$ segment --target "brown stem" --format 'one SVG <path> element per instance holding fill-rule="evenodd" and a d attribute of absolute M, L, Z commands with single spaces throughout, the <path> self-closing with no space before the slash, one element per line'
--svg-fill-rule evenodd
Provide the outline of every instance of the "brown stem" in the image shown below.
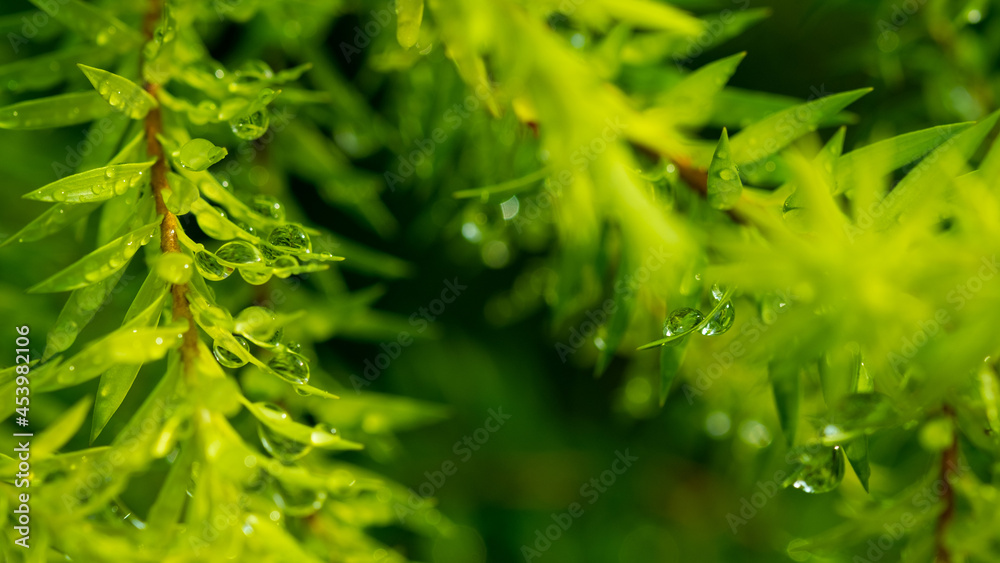
<path fill-rule="evenodd" d="M 938 519 L 935 530 L 936 562 L 941 563 L 951 563 L 952 559 L 945 543 L 947 529 L 954 516 L 955 508 L 955 495 L 950 480 L 958 468 L 958 436 L 955 430 L 951 444 L 942 454 L 941 461 L 941 477 L 944 487 L 941 497 L 944 507 Z M 955 413 L 950 405 L 944 405 L 944 413 L 954 420 Z"/>
<path fill-rule="evenodd" d="M 163 196 L 163 190 L 170 189 L 167 179 L 167 167 L 162 146 L 157 136 L 163 132 L 161 110 L 157 107 L 151 110 L 145 118 L 144 126 L 148 156 L 157 159 L 152 167 L 151 185 L 157 213 L 162 216 L 160 245 L 162 253 L 181 252 L 177 234 L 178 224 L 177 217 L 167 209 Z M 174 319 L 185 319 L 188 325 L 180 350 L 185 373 L 190 374 L 194 358 L 198 355 L 198 337 L 187 297 L 188 285 L 184 283 L 171 286 Z M 161 0 L 150 0 L 150 7 L 144 19 L 143 30 L 147 40 L 152 38 L 153 31 L 162 11 Z M 144 88 L 153 98 L 158 99 L 159 85 L 154 82 L 144 82 Z"/>

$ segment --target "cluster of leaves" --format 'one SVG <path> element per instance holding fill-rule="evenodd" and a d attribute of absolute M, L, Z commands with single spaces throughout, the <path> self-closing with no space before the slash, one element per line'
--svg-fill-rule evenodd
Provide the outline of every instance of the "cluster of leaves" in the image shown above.
<path fill-rule="evenodd" d="M 18 553 L 11 524 L 5 520 L 4 559 L 99 561 L 217 561 L 226 559 L 320 561 L 402 561 L 405 557 L 367 534 L 365 528 L 394 524 L 408 490 L 328 454 L 374 446 L 375 453 L 390 451 L 395 431 L 441 419 L 442 411 L 432 405 L 369 393 L 337 398 L 346 376 L 329 374 L 318 365 L 315 344 L 337 336 L 372 338 L 399 333 L 403 320 L 371 310 L 378 288 L 352 295 L 331 265 L 341 252 L 361 270 L 392 278 L 407 274 L 408 265 L 292 219 L 305 216 L 285 193 L 290 176 L 316 179 L 349 211 L 384 228 L 384 210 L 352 189 L 365 180 L 342 167 L 343 157 L 319 127 L 329 118 L 320 109 L 307 120 L 288 117 L 336 95 L 336 76 L 328 69 L 319 69 L 319 91 L 294 86 L 309 64 L 275 72 L 263 60 L 248 59 L 233 70 L 212 58 L 199 33 L 224 17 L 243 22 L 268 9 L 267 20 L 283 23 L 273 34 L 300 51 L 323 39 L 315 32 L 333 17 L 335 6 L 245 2 L 216 9 L 198 1 L 106 2 L 100 8 L 78 0 L 34 1 L 41 11 L 11 16 L 12 21 L 44 20 L 64 31 L 65 42 L 53 51 L 0 66 L 5 91 L 22 93 L 66 85 L 70 93 L 29 98 L 0 109 L 0 127 L 16 131 L 88 124 L 92 144 L 78 165 L 53 165 L 60 178 L 24 196 L 52 206 L 1 243 L 7 251 L 88 223 L 95 249 L 28 291 L 70 293 L 50 332 L 34 327 L 47 343 L 32 356 L 30 397 L 37 413 L 49 402 L 82 397 L 36 435 L 31 454 L 32 550 Z M 117 330 L 78 343 L 88 325 L 127 284 L 127 270 L 145 276 Z M 408 528 L 435 535 L 450 525 L 429 503 L 409 510 Z M 138 408 L 115 415 L 140 377 L 153 381 Z M 5 478 L 0 508 L 6 520 L 21 491 Z M 75 440 L 92 410 L 89 448 L 63 448 Z M 3 396 L 12 396 L 18 371 L 13 366 L 0 372 Z M 0 464 L 8 477 L 16 473 L 17 460 L 3 454 Z M 14 401 L 4 401 L 3 418 L 13 415 Z"/>
<path fill-rule="evenodd" d="M 491 321 L 505 325 L 548 303 L 558 334 L 579 334 L 599 310 L 611 317 L 575 353 L 574 359 L 606 371 L 616 353 L 630 356 L 625 378 L 649 382 L 634 389 L 658 389 L 663 402 L 680 372 L 685 399 L 728 407 L 727 381 L 760 391 L 784 430 L 791 467 L 783 484 L 812 494 L 839 490 L 848 459 L 861 487 L 842 492 L 855 517 L 823 537 L 795 541 L 789 555 L 831 557 L 880 532 L 907 508 L 913 487 L 941 483 L 931 510 L 906 531 L 914 539 L 903 548 L 905 560 L 924 561 L 935 555 L 996 559 L 996 478 L 998 446 L 997 351 L 988 315 L 998 303 L 995 231 L 1000 202 L 995 183 L 1000 147 L 987 143 L 998 116 L 881 138 L 845 151 L 845 127 L 821 141 L 817 130 L 853 121 L 844 110 L 871 90 L 863 89 L 799 100 L 725 86 L 745 56 L 741 53 L 688 71 L 692 45 L 715 45 L 762 15 L 731 9 L 699 18 L 658 2 L 633 1 L 430 3 L 414 52 L 386 42 L 367 61 L 373 71 L 411 70 L 397 79 L 416 89 L 430 71 L 443 86 L 449 69 L 429 48 L 439 42 L 478 102 L 487 111 L 461 122 L 461 131 L 438 142 L 414 188 L 475 200 L 457 215 L 463 238 L 480 246 L 486 267 L 502 267 L 514 252 L 557 247 L 551 259 L 533 261 L 511 291 L 497 297 L 485 310 Z M 871 434 L 918 429 L 926 477 L 915 483 L 909 468 L 887 463 L 881 475 L 872 469 L 868 447 Z M 458 118 L 447 107 L 413 128 L 408 150 Z M 723 311 L 735 311 L 734 328 L 720 338 L 691 340 Z M 627 411 L 647 416 L 656 393 L 622 393 Z M 632 351 L 663 344 L 659 369 L 648 353 Z M 670 256 L 664 268 L 649 267 L 663 252 Z M 707 289 L 715 284 L 731 288 L 728 295 Z M 713 302 L 705 315 L 696 309 L 705 299 Z M 661 331 L 667 337 L 641 347 Z"/>

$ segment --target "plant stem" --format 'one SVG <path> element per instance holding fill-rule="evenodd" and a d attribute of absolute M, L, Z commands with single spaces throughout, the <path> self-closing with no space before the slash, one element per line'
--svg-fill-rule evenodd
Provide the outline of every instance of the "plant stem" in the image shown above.
<path fill-rule="evenodd" d="M 954 430 L 952 442 L 948 449 L 943 452 L 941 458 L 941 477 L 944 487 L 941 497 L 944 504 L 944 508 L 938 518 L 935 531 L 936 561 L 940 563 L 951 563 L 952 560 L 945 544 L 945 537 L 947 529 L 954 515 L 955 509 L 955 495 L 949 479 L 957 470 L 958 462 L 958 433 Z M 955 415 L 953 408 L 946 404 L 943 411 L 953 420 Z"/>
<path fill-rule="evenodd" d="M 176 216 L 167 209 L 163 196 L 163 189 L 169 189 L 167 178 L 167 166 L 160 141 L 157 137 L 163 130 L 160 108 L 156 107 L 147 114 L 144 125 L 148 155 L 156 160 L 152 167 L 151 185 L 157 213 L 163 216 L 160 229 L 161 233 L 160 247 L 163 253 L 182 252 L 177 235 L 178 223 Z M 171 285 L 174 319 L 185 319 L 188 325 L 180 350 L 185 373 L 191 373 L 192 363 L 198 352 L 198 337 L 187 297 L 188 285 L 184 283 Z M 150 0 L 149 9 L 144 17 L 143 32 L 147 40 L 152 38 L 155 25 L 162 12 L 162 0 Z M 144 89 L 154 98 L 158 100 L 159 84 L 152 82 L 144 82 Z"/>

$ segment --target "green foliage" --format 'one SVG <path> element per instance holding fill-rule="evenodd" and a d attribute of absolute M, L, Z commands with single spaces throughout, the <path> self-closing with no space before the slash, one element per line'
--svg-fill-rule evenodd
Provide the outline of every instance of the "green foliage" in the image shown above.
<path fill-rule="evenodd" d="M 440 406 L 365 390 L 379 375 L 351 376 L 365 358 L 342 360 L 325 344 L 349 337 L 403 347 L 402 332 L 428 320 L 375 311 L 382 287 L 359 289 L 342 268 L 390 280 L 431 271 L 440 261 L 473 264 L 482 281 L 494 270 L 517 270 L 480 309 L 491 330 L 546 323 L 559 359 L 606 378 L 572 386 L 613 386 L 613 411 L 636 428 L 660 417 L 671 457 L 651 472 L 670 500 L 697 482 L 677 461 L 684 455 L 715 484 L 696 489 L 715 502 L 666 509 L 685 549 L 660 547 L 642 560 L 852 561 L 887 530 L 901 530 L 883 550 L 905 561 L 996 561 L 1000 390 L 992 314 L 1000 305 L 997 254 L 1000 164 L 989 59 L 998 48 L 972 27 L 989 15 L 986 3 L 931 2 L 900 22 L 891 3 L 836 2 L 810 13 L 821 20 L 848 4 L 876 23 L 872 37 L 842 93 L 796 82 L 799 98 L 742 87 L 755 53 L 724 46 L 760 23 L 771 11 L 710 1 L 596 0 L 398 1 L 392 11 L 374 2 L 153 2 L 139 8 L 124 1 L 32 0 L 59 29 L 38 36 L 60 39 L 0 67 L 0 83 L 13 97 L 0 111 L 0 127 L 15 135 L 87 123 L 101 136 L 77 164 L 51 166 L 59 178 L 40 181 L 28 157 L 15 184 L 31 185 L 23 198 L 52 204 L 1 243 L 31 279 L 13 295 L 69 292 L 32 367 L 32 405 L 52 413 L 32 444 L 34 558 L 80 561 L 401 561 L 420 557 L 401 546 L 399 527 L 434 538 L 458 538 L 463 531 L 401 485 L 365 470 L 362 454 L 385 462 L 404 449 L 395 434 L 444 419 Z M 510 374 L 468 376 L 503 361 L 508 372 L 525 371 L 490 346 L 486 352 L 453 335 L 434 355 L 412 354 L 392 368 L 454 379 L 441 395 L 457 402 L 467 378 L 494 392 Z M 318 224 L 320 200 L 336 208 L 338 229 L 367 237 L 375 248 L 418 248 L 415 266 L 336 235 Z M 593 553 L 581 542 L 553 548 L 552 560 L 629 560 L 626 549 Z M 930 122 L 916 119 L 901 69 L 914 69 L 928 93 Z M 482 561 L 476 550 L 441 541 L 433 551 L 439 561 Z M 21 248 L 54 235 L 76 241 L 67 251 L 30 254 Z M 539 547 L 528 530 L 498 552 L 509 560 Z M 250 36 L 216 59 L 218 33 L 246 29 Z M 536 459 L 528 501 L 547 493 Z M 13 396 L 16 371 L 0 370 L 1 394 Z M 740 505 L 759 491 L 782 508 Z M 523 440 L 533 448 L 553 439 L 534 427 Z M 1 509 L 16 502 L 16 488 L 4 481 Z M 900 97 L 898 113 L 870 81 Z M 334 24 L 357 30 L 342 37 L 326 37 Z M 132 301 L 107 307 L 119 290 Z M 519 405 L 533 400 L 518 388 Z"/>

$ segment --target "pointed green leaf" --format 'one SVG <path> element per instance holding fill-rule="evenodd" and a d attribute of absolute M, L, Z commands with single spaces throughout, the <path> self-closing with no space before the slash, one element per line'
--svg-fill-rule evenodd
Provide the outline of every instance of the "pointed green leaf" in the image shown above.
<path fill-rule="evenodd" d="M 37 459 L 49 457 L 54 454 L 72 438 L 80 428 L 85 420 L 91 404 L 91 398 L 86 396 L 58 418 L 55 422 L 51 423 L 40 435 L 35 438 L 31 448 L 33 457 Z"/>
<path fill-rule="evenodd" d="M 96 92 L 84 92 L 59 95 L 16 103 L 0 109 L 0 129 L 42 129 L 74 125 L 99 119 L 112 113 L 112 109 Z"/>
<path fill-rule="evenodd" d="M 166 530 L 178 522 L 188 498 L 187 492 L 191 478 L 192 464 L 195 458 L 196 449 L 194 440 L 190 440 L 180 447 L 180 453 L 171 466 L 165 481 L 160 488 L 155 501 L 149 511 L 146 522 L 151 529 Z"/>
<path fill-rule="evenodd" d="M 227 149 L 216 146 L 208 140 L 200 138 L 196 138 L 187 142 L 181 147 L 176 155 L 178 162 L 184 167 L 196 172 L 203 171 L 212 165 L 223 159 L 227 154 Z"/>
<path fill-rule="evenodd" d="M 33 293 L 44 293 L 74 290 L 103 280 L 126 266 L 137 250 L 150 241 L 159 223 L 154 222 L 125 235 L 95 250 L 65 269 L 28 290 Z"/>
<path fill-rule="evenodd" d="M 101 204 L 93 203 L 70 204 L 64 203 L 58 203 L 47 210 L 16 233 L 0 243 L 0 248 L 14 242 L 28 242 L 40 240 L 85 217 L 95 210 Z"/>
<path fill-rule="evenodd" d="M 613 19 L 636 26 L 666 31 L 687 36 L 694 36 L 703 32 L 706 26 L 704 22 L 684 11 L 667 4 L 650 0 L 599 0 L 599 9 L 605 10 Z"/>
<path fill-rule="evenodd" d="M 338 434 L 333 434 L 327 429 L 320 427 L 311 427 L 293 420 L 286 412 L 277 410 L 264 403 L 252 403 L 244 399 L 244 405 L 259 422 L 279 434 L 301 443 L 332 450 L 354 450 L 363 449 L 363 445 L 358 443 L 345 440 Z"/>
<path fill-rule="evenodd" d="M 869 492 L 869 484 L 871 472 L 869 457 L 868 436 L 864 435 L 854 439 L 847 443 L 845 447 L 845 453 L 850 464 L 866 492 Z"/>
<path fill-rule="evenodd" d="M 688 126 L 703 126 L 712 114 L 716 96 L 726 84 L 746 55 L 746 51 L 738 54 L 712 62 L 691 73 L 657 100 L 657 106 L 666 113 L 666 118 L 677 125 Z"/>
<path fill-rule="evenodd" d="M 92 444 L 118 409 L 129 391 L 142 365 L 141 363 L 114 366 L 101 375 L 95 405 L 90 440 Z M 150 272 L 125 316 L 122 326 L 131 328 L 155 326 L 158 321 L 169 290 L 168 285 L 153 272 Z"/>
<path fill-rule="evenodd" d="M 704 317 L 702 321 L 686 332 L 674 334 L 643 345 L 638 347 L 637 350 L 644 350 L 653 348 L 667 344 L 691 334 L 697 333 L 709 323 L 714 318 L 715 318 L 726 305 L 731 305 L 730 300 L 736 288 L 734 287 L 728 287 L 720 300 L 719 298 L 713 307 Z"/>
<path fill-rule="evenodd" d="M 401 46 L 408 49 L 414 45 L 418 39 L 424 8 L 424 4 L 423 0 L 398 0 L 396 3 L 397 27 L 397 39 Z"/>
<path fill-rule="evenodd" d="M 80 68 L 101 97 L 113 108 L 133 119 L 143 119 L 151 109 L 158 107 L 156 99 L 148 92 L 140 86 L 126 78 L 104 70 L 79 64 Z"/>
<path fill-rule="evenodd" d="M 737 167 L 733 159 L 727 130 L 723 128 L 722 134 L 708 169 L 707 190 L 707 196 L 709 204 L 716 209 L 732 209 L 740 199 L 743 187 Z"/>
<path fill-rule="evenodd" d="M 716 126 L 745 127 L 762 120 L 776 113 L 806 103 L 802 99 L 763 92 L 744 89 L 728 86 L 717 94 L 712 115 L 709 123 Z M 834 115 L 829 116 L 819 122 L 818 127 L 838 126 L 853 123 L 857 117 L 849 112 L 841 112 Z"/>
<path fill-rule="evenodd" d="M 38 392 L 50 391 L 74 386 L 98 376 L 115 366 L 143 364 L 163 358 L 168 351 L 181 346 L 183 334 L 187 329 L 186 323 L 178 323 L 173 325 L 153 328 L 122 328 L 91 344 L 71 358 L 61 363 L 57 369 L 49 370 L 43 377 L 35 376 L 33 384 Z"/>
<path fill-rule="evenodd" d="M 91 41 L 109 50 L 118 51 L 124 51 L 141 45 L 143 41 L 141 34 L 132 29 L 116 18 L 110 15 L 106 11 L 78 0 L 60 0 L 56 2 L 49 0 L 29 0 L 36 6 L 67 27 L 79 33 Z"/>
<path fill-rule="evenodd" d="M 884 227 L 896 219 L 903 211 L 911 208 L 915 202 L 922 199 L 926 201 L 926 196 L 946 186 L 966 168 L 968 159 L 973 155 L 993 128 L 1000 114 L 999 110 L 963 132 L 949 139 L 921 161 L 921 165 L 916 166 L 901 180 L 884 200 L 882 206 L 885 211 L 876 218 L 877 226 Z"/>
<path fill-rule="evenodd" d="M 23 196 L 26 199 L 53 202 L 82 203 L 104 201 L 125 193 L 129 188 L 137 185 L 148 177 L 144 174 L 156 162 L 152 160 L 148 162 L 112 165 L 76 174 L 57 180 Z"/>
<path fill-rule="evenodd" d="M 800 400 L 800 377 L 798 365 L 794 362 L 780 361 L 773 361 L 769 366 L 769 373 L 779 422 L 786 440 L 786 444 L 790 447 L 794 444 L 798 420 Z"/>
<path fill-rule="evenodd" d="M 824 97 L 776 113 L 759 122 L 745 128 L 732 138 L 732 159 L 739 165 L 756 162 L 783 149 L 800 137 L 814 130 L 825 120 L 835 115 L 852 103 L 869 92 L 872 88 L 865 88 Z"/>
<path fill-rule="evenodd" d="M 55 326 L 46 336 L 47 343 L 42 359 L 47 359 L 54 355 L 67 349 L 74 343 L 78 335 L 89 323 L 98 311 L 103 308 L 125 270 L 121 269 L 107 278 L 96 283 L 73 291 L 57 318 Z"/>
<path fill-rule="evenodd" d="M 955 135 L 969 128 L 972 122 L 945 125 L 908 133 L 870 144 L 845 154 L 838 159 L 836 166 L 837 193 L 841 193 L 852 184 L 854 176 L 884 176 L 926 155 L 941 144 L 946 142 Z"/>
<path fill-rule="evenodd" d="M 668 397 L 673 382 L 679 370 L 684 358 L 690 339 L 684 338 L 667 344 L 661 347 L 660 352 L 659 364 L 660 372 L 660 406 L 664 405 Z"/>
<path fill-rule="evenodd" d="M 830 186 L 831 192 L 835 189 L 834 176 L 839 159 L 842 153 L 846 129 L 845 127 L 841 127 L 827 143 L 820 152 L 814 159 L 814 162 L 822 172 L 826 181 Z M 803 207 L 805 198 L 800 190 L 796 189 L 784 202 L 784 211 L 788 211 L 794 209 L 799 209 Z"/>

